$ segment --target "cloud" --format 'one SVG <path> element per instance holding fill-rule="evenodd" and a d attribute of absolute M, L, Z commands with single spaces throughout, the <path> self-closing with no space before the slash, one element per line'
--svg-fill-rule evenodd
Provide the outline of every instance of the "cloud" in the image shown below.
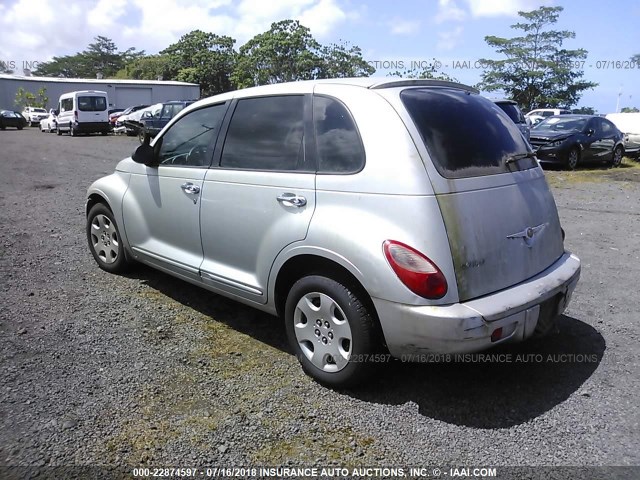
<path fill-rule="evenodd" d="M 394 35 L 410 35 L 414 34 L 418 32 L 420 26 L 420 22 L 416 21 L 407 20 L 399 19 L 394 19 L 387 24 L 391 27 L 390 33 Z"/>
<path fill-rule="evenodd" d="M 87 16 L 88 24 L 92 27 L 103 31 L 116 25 L 116 21 L 126 13 L 127 0 L 99 0 L 92 10 L 89 11 Z"/>
<path fill-rule="evenodd" d="M 436 23 L 440 24 L 449 21 L 457 21 L 455 22 L 463 21 L 467 16 L 466 12 L 456 4 L 454 0 L 439 0 L 438 12 L 436 14 L 434 19 Z"/>
<path fill-rule="evenodd" d="M 493 0 L 489 1 L 485 0 L 466 0 L 470 10 L 471 16 L 476 17 L 515 16 L 517 16 L 517 11 L 529 11 L 534 10 L 543 5 L 553 3 L 549 0 Z"/>
<path fill-rule="evenodd" d="M 178 41 L 181 36 L 196 29 L 223 35 L 229 35 L 237 40 L 237 47 L 256 35 L 269 29 L 272 22 L 290 18 L 300 20 L 302 24 L 310 28 L 313 36 L 328 37 L 338 26 L 347 21 L 358 21 L 362 6 L 344 7 L 343 0 L 183 0 L 76 0 L 68 7 L 58 8 L 55 2 L 48 0 L 17 0 L 11 4 L 0 0 L 0 29 L 4 38 L 12 40 L 0 43 L 0 59 L 6 62 L 47 61 L 54 56 L 70 55 L 83 50 L 99 35 L 111 38 L 121 51 L 133 45 L 139 50 L 155 53 Z M 29 33 L 24 29 L 25 25 L 29 25 Z"/>
<path fill-rule="evenodd" d="M 438 33 L 438 41 L 436 47 L 440 50 L 451 50 L 455 48 L 459 43 L 461 37 L 464 30 L 462 26 L 457 26 L 455 29 L 448 31 Z"/>
<path fill-rule="evenodd" d="M 303 11 L 297 18 L 302 24 L 310 28 L 313 34 L 321 37 L 326 35 L 340 23 L 342 23 L 348 16 L 352 18 L 354 14 L 350 14 L 344 11 L 338 6 L 334 0 L 320 0 L 320 2 Z"/>

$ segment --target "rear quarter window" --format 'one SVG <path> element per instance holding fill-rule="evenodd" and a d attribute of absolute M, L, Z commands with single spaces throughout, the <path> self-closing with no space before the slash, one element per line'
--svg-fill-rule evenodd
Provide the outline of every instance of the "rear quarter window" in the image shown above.
<path fill-rule="evenodd" d="M 446 178 L 464 178 L 511 172 L 520 169 L 532 168 L 538 165 L 533 158 L 524 158 L 515 162 L 506 162 L 516 156 L 521 156 L 531 151 L 518 128 L 502 110 L 491 101 L 480 96 L 462 90 L 447 88 L 420 88 L 404 90 L 400 95 L 403 103 L 419 132 L 436 169 Z"/>
<path fill-rule="evenodd" d="M 365 161 L 364 148 L 354 121 L 346 107 L 340 102 L 332 98 L 321 96 L 314 96 L 313 105 L 313 117 L 319 164 L 318 169 L 319 173 L 335 173 L 342 174 L 358 172 L 363 168 Z"/>

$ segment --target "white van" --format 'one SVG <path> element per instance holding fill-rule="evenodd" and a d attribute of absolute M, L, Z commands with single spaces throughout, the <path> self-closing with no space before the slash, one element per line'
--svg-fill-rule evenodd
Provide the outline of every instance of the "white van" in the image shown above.
<path fill-rule="evenodd" d="M 88 133 L 99 132 L 105 135 L 109 132 L 110 126 L 108 115 L 108 98 L 107 93 L 103 91 L 86 90 L 66 93 L 60 96 L 57 134 L 60 135 L 64 132 L 68 132 L 72 137 L 79 133 Z"/>

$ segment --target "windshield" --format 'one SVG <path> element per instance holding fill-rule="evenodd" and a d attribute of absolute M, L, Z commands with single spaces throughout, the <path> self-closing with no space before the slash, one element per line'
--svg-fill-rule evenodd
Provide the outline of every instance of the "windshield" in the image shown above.
<path fill-rule="evenodd" d="M 401 98 L 420 134 L 435 166 L 445 178 L 461 178 L 511 172 L 515 164 L 512 160 L 516 157 L 520 160 L 517 164 L 520 169 L 537 167 L 535 160 L 526 156 L 531 151 L 518 128 L 496 104 L 486 98 L 457 89 L 443 88 L 405 89 L 401 94 Z"/>
<path fill-rule="evenodd" d="M 79 110 L 84 111 L 103 111 L 107 109 L 106 98 L 101 96 L 78 96 L 78 106 Z"/>
<path fill-rule="evenodd" d="M 533 130 L 539 131 L 541 130 L 559 132 L 582 132 L 589 118 L 570 118 L 558 116 L 546 119 L 535 126 Z"/>

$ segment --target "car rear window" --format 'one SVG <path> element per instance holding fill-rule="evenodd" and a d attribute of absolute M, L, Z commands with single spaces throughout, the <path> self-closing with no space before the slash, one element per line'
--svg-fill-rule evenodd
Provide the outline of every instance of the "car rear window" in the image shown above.
<path fill-rule="evenodd" d="M 461 90 L 449 88 L 419 88 L 404 90 L 401 94 L 401 99 L 417 128 L 433 162 L 440 174 L 447 178 L 464 178 L 511 172 L 515 170 L 535 167 L 537 164 L 533 158 L 523 158 L 530 150 L 518 128 L 500 108 L 491 101 L 478 95 Z M 514 158 L 521 158 L 516 161 L 506 161 Z"/>
<path fill-rule="evenodd" d="M 107 110 L 106 98 L 98 96 L 78 96 L 78 106 L 79 110 L 84 111 L 102 111 Z"/>

